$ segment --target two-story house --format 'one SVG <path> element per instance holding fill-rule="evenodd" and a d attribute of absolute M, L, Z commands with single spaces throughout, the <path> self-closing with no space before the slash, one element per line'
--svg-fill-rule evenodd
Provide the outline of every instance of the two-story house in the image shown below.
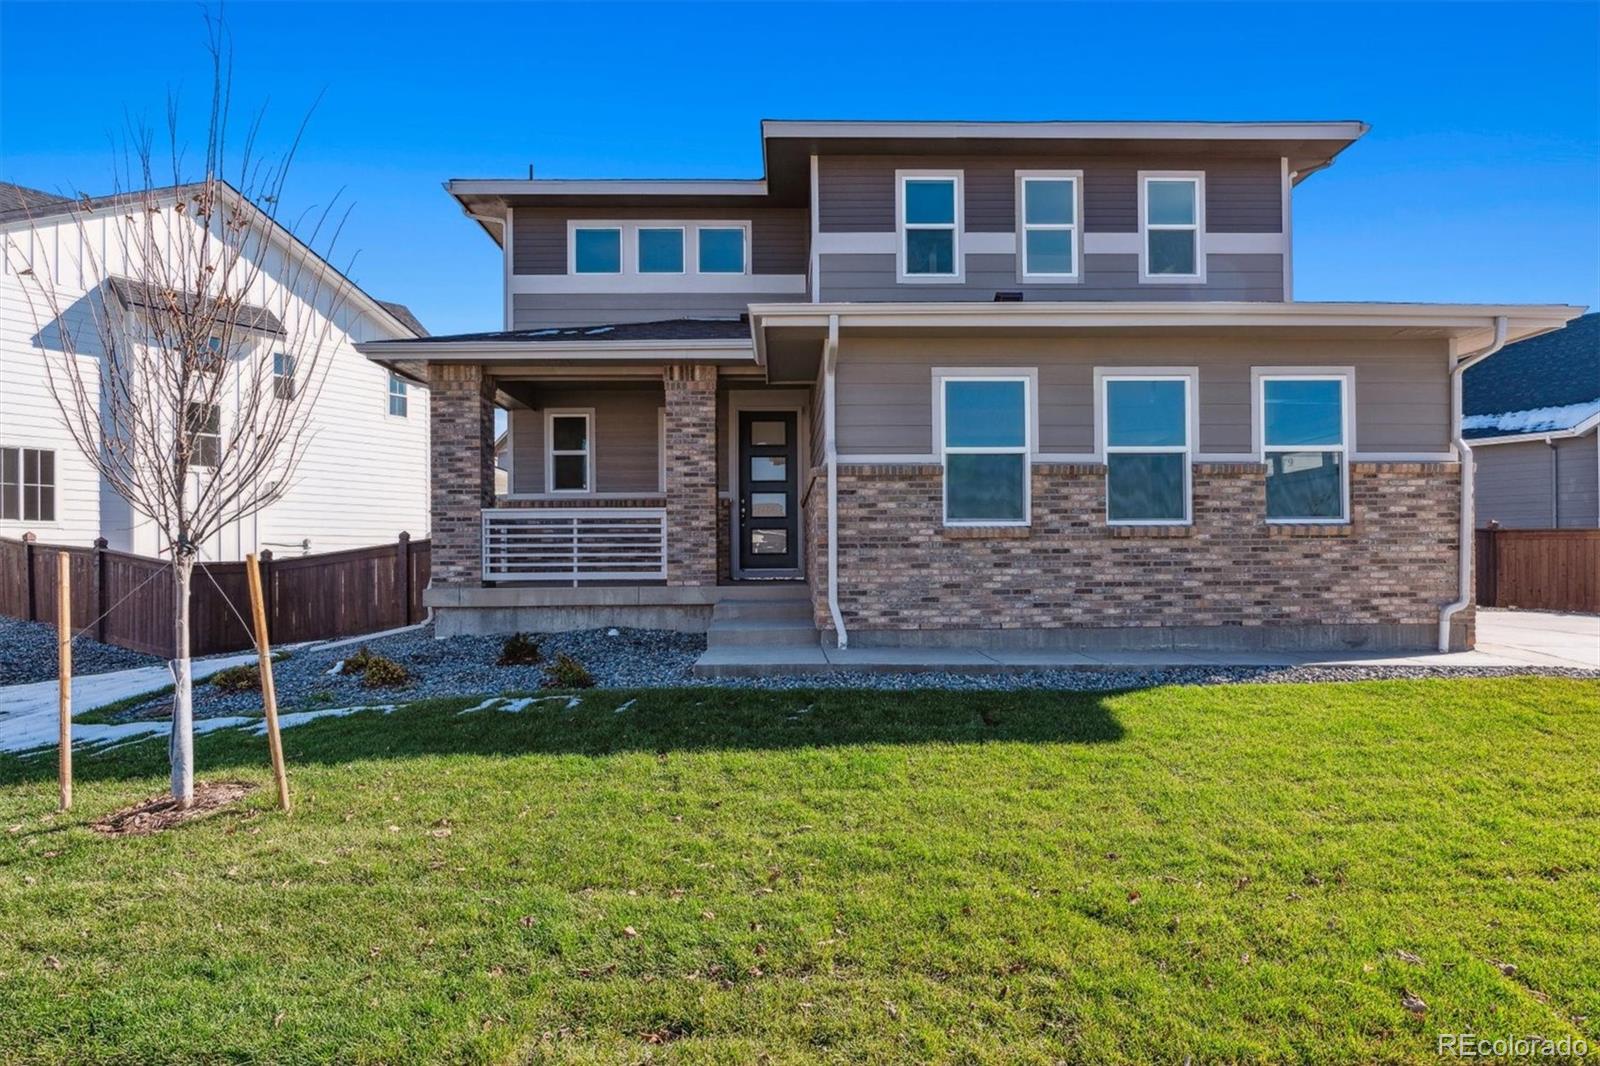
<path fill-rule="evenodd" d="M 1294 190 L 1365 132 L 1363 123 L 772 122 L 762 125 L 766 175 L 758 180 L 454 180 L 447 189 L 504 253 L 504 324 L 498 332 L 361 344 L 368 357 L 430 381 L 433 399 L 433 605 L 441 633 L 618 624 L 710 630 L 713 644 L 789 642 L 1041 648 L 1150 647 L 1262 648 L 1471 646 L 1470 494 L 1463 482 L 1458 398 L 1461 370 L 1505 342 L 1562 327 L 1578 308 L 1294 302 L 1291 240 Z M 493 409 L 509 411 L 510 491 L 494 494 Z"/>

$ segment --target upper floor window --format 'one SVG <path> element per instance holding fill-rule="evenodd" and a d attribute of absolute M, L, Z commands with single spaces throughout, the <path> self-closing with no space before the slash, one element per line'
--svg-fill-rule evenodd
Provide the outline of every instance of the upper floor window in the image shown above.
<path fill-rule="evenodd" d="M 391 416 L 402 417 L 408 417 L 408 389 L 406 381 L 398 375 L 391 373 L 388 380 L 388 411 Z"/>
<path fill-rule="evenodd" d="M 1156 172 L 1140 174 L 1141 281 L 1204 281 L 1204 253 L 1201 244 L 1204 210 L 1203 176 L 1197 173 Z"/>
<path fill-rule="evenodd" d="M 1259 374 L 1259 418 L 1261 453 L 1266 465 L 1266 517 L 1269 522 L 1298 523 L 1340 523 L 1348 520 L 1348 374 L 1272 374 Z"/>
<path fill-rule="evenodd" d="M 622 272 L 622 230 L 617 227 L 575 227 L 572 232 L 572 272 L 580 274 L 617 274 Z"/>
<path fill-rule="evenodd" d="M 191 467 L 203 467 L 214 468 L 220 464 L 221 435 L 220 430 L 220 404 L 190 403 L 186 407 L 185 428 L 190 438 L 189 462 Z"/>
<path fill-rule="evenodd" d="M 961 276 L 960 236 L 962 213 L 961 179 L 959 174 L 939 174 L 917 171 L 901 171 L 897 173 L 899 275 L 901 280 L 959 280 Z"/>
<path fill-rule="evenodd" d="M 293 400 L 295 393 L 295 357 L 287 353 L 277 352 L 273 354 L 273 384 L 275 396 L 281 400 Z"/>
<path fill-rule="evenodd" d="M 947 525 L 1027 525 L 1029 520 L 1031 430 L 1030 378 L 1024 377 L 963 375 L 942 377 L 939 382 L 941 452 L 944 469 L 944 520 Z"/>
<path fill-rule="evenodd" d="M 680 227 L 640 227 L 637 231 L 637 260 L 639 273 L 684 274 L 684 244 L 685 230 Z"/>
<path fill-rule="evenodd" d="M 547 491 L 579 493 L 591 491 L 593 454 L 591 431 L 593 411 L 549 410 L 546 419 L 546 475 Z"/>
<path fill-rule="evenodd" d="M 1107 521 L 1111 524 L 1141 525 L 1186 524 L 1191 520 L 1191 477 L 1190 452 L 1192 444 L 1191 397 L 1192 380 L 1189 375 L 1128 375 L 1101 375 L 1100 421 L 1107 468 Z"/>
<path fill-rule="evenodd" d="M 0 520 L 55 522 L 55 472 L 54 451 L 16 447 L 0 448 Z"/>
<path fill-rule="evenodd" d="M 746 229 L 741 226 L 703 226 L 698 229 L 698 271 L 703 274 L 743 274 L 746 269 Z"/>
<path fill-rule="evenodd" d="M 1076 280 L 1079 275 L 1080 244 L 1078 234 L 1080 175 L 1076 172 L 1018 172 L 1018 188 L 1020 231 L 1019 241 L 1023 279 Z"/>

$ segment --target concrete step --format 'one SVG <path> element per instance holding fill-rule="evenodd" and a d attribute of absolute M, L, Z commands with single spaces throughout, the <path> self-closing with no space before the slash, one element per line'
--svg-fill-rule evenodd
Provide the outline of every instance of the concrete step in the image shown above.
<path fill-rule="evenodd" d="M 812 604 L 808 597 L 792 599 L 760 599 L 756 600 L 728 599 L 721 600 L 713 607 L 712 621 L 754 621 L 758 620 L 783 621 L 809 621 L 812 617 Z"/>
<path fill-rule="evenodd" d="M 819 633 L 809 615 L 800 619 L 714 619 L 707 632 L 707 648 L 748 647 L 819 647 Z"/>

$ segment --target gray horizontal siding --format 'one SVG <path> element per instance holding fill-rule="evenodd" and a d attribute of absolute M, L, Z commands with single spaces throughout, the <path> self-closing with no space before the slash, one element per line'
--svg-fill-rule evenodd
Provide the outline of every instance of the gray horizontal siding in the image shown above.
<path fill-rule="evenodd" d="M 1553 441 L 1554 447 L 1539 440 L 1480 446 L 1474 449 L 1476 465 L 1475 500 L 1477 524 L 1482 527 L 1492 520 L 1507 528 L 1552 528 L 1557 521 L 1564 528 L 1592 528 L 1600 523 L 1596 502 L 1600 492 L 1596 435 L 1590 435 Z"/>
<path fill-rule="evenodd" d="M 745 312 L 750 303 L 803 301 L 805 297 L 799 294 L 703 293 L 520 294 L 513 295 L 513 329 L 526 329 L 654 321 L 679 318 L 736 316 Z"/>
<path fill-rule="evenodd" d="M 1137 255 L 1089 254 L 1084 257 L 1084 281 L 1078 284 L 1052 285 L 1019 282 L 1015 256 L 1006 254 L 967 254 L 964 283 L 898 283 L 894 254 L 828 254 L 821 256 L 821 296 L 824 301 L 992 301 L 995 291 L 1025 291 L 1027 299 L 1046 301 L 1097 300 L 1225 300 L 1277 302 L 1284 298 L 1282 256 L 1270 254 L 1208 254 L 1206 284 L 1185 285 L 1140 283 Z"/>
<path fill-rule="evenodd" d="M 516 274 L 565 274 L 567 270 L 567 222 L 574 219 L 635 220 L 641 219 L 732 220 L 751 222 L 751 273 L 801 275 L 808 271 L 809 219 L 805 208 L 780 208 L 666 207 L 648 206 L 605 208 L 516 208 L 513 213 L 513 269 Z"/>
<path fill-rule="evenodd" d="M 931 370 L 936 366 L 1038 367 L 1041 451 L 1086 454 L 1095 448 L 1093 373 L 1096 366 L 1195 366 L 1199 368 L 1199 450 L 1212 453 L 1246 453 L 1252 449 L 1250 380 L 1253 365 L 1355 366 L 1356 370 L 1356 448 L 1368 452 L 1442 452 L 1448 448 L 1449 397 L 1445 350 L 1439 341 L 1298 341 L 1244 338 L 1082 338 L 977 340 L 937 338 L 875 340 L 845 337 L 838 365 L 838 441 L 841 454 L 928 454 L 933 451 Z"/>
<path fill-rule="evenodd" d="M 516 409 L 510 412 L 513 493 L 541 493 L 546 491 L 544 459 L 544 411 L 554 408 L 594 408 L 593 439 L 596 492 L 659 492 L 659 458 L 658 412 L 665 402 L 661 388 L 621 389 L 565 388 L 540 388 L 532 395 L 539 409 Z"/>
<path fill-rule="evenodd" d="M 1231 159 L 1153 156 L 1130 158 L 1075 157 L 1064 155 L 991 158 L 953 157 L 822 156 L 819 160 L 819 219 L 822 232 L 892 232 L 896 225 L 894 175 L 897 169 L 959 169 L 964 173 L 966 229 L 971 232 L 1007 232 L 1015 229 L 1015 173 L 1019 170 L 1074 169 L 1084 172 L 1084 229 L 1089 232 L 1137 232 L 1137 173 L 1141 170 L 1199 170 L 1205 172 L 1207 227 L 1212 232 L 1282 232 L 1281 163 L 1278 158 Z"/>

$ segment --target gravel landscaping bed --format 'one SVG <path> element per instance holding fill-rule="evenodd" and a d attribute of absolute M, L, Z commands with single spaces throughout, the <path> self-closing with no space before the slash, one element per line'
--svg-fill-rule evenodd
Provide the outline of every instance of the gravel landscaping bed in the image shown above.
<path fill-rule="evenodd" d="M 0 616 L 0 686 L 52 680 L 58 677 L 57 629 L 54 625 Z M 73 672 L 78 676 L 162 664 L 159 657 L 100 643 L 86 636 L 79 636 L 72 643 Z"/>
<path fill-rule="evenodd" d="M 626 688 L 694 685 L 777 690 L 818 688 L 888 690 L 935 688 L 968 691 L 1029 690 L 1049 689 L 1103 691 L 1169 685 L 1314 682 L 1437 677 L 1544 675 L 1596 678 L 1596 671 L 1494 667 L 1444 669 L 1428 667 L 1180 667 L 1156 669 L 1050 670 L 980 674 L 932 673 L 854 673 L 754 678 L 699 679 L 691 674 L 692 665 L 705 648 L 704 637 L 653 630 L 583 630 L 537 637 L 543 661 L 534 665 L 498 666 L 505 636 L 434 638 L 432 627 L 421 628 L 364 642 L 296 649 L 275 664 L 274 673 L 282 712 L 409 701 L 433 697 L 531 692 L 552 685 L 550 666 L 559 655 L 571 656 L 591 673 L 597 688 Z M 256 691 L 228 693 L 205 681 L 195 684 L 196 717 L 258 713 L 261 699 Z M 361 675 L 338 667 L 363 649 L 397 662 L 409 676 L 403 685 L 368 687 Z M 165 694 L 138 706 L 119 709 L 111 720 L 163 717 L 170 712 Z"/>

